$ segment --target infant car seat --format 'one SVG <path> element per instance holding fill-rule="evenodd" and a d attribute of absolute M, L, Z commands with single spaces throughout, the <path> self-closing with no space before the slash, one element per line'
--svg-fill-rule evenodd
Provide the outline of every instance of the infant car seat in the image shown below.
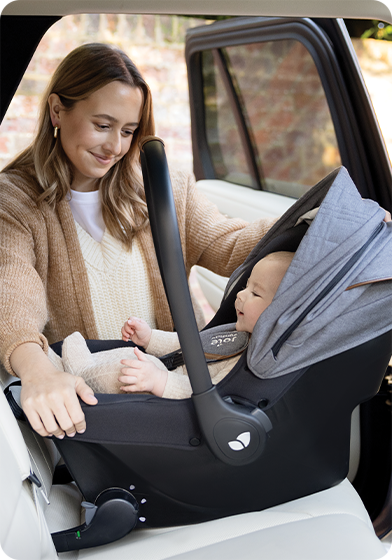
<path fill-rule="evenodd" d="M 383 222 L 384 212 L 373 201 L 363 201 L 344 168 L 335 170 L 294 204 L 259 243 L 230 279 L 219 310 L 207 328 L 235 321 L 234 301 L 239 290 L 243 288 L 255 263 L 269 253 L 284 250 L 297 252 L 273 301 L 256 324 L 249 346 L 228 376 L 215 387 L 211 384 L 190 301 L 164 150 L 160 140 L 146 141 L 142 150 L 142 167 L 154 241 L 165 288 L 193 390 L 192 399 L 170 400 L 147 395 L 97 395 L 99 403 L 95 407 L 82 404 L 88 428 L 85 433 L 54 441 L 91 510 L 87 524 L 52 536 L 59 552 L 105 543 L 104 531 L 115 525 L 116 538 L 137 526 L 155 527 L 187 524 L 266 508 L 326 489 L 341 482 L 348 473 L 351 414 L 356 405 L 376 395 L 392 351 L 390 307 L 392 303 L 392 224 Z M 310 226 L 305 222 L 297 223 L 302 214 L 320 206 Z M 116 506 L 124 509 L 116 518 Z M 103 515 L 102 503 L 110 513 Z"/>

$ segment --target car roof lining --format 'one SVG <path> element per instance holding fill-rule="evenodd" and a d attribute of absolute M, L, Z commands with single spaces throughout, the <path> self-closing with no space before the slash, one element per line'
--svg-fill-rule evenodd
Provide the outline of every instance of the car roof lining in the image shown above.
<path fill-rule="evenodd" d="M 297 0 L 289 3 L 285 0 L 276 0 L 272 2 L 268 0 L 242 0 L 239 4 L 238 0 L 199 0 L 195 2 L 180 0 L 166 0 L 163 4 L 162 0 L 109 0 L 79 0 L 76 7 L 74 0 L 18 0 L 8 4 L 3 11 L 3 15 L 54 15 L 63 16 L 78 13 L 125 13 L 203 15 L 248 15 L 318 17 L 333 17 L 369 19 L 378 19 L 392 23 L 391 10 L 387 4 L 377 0 L 369 0 L 365 2 L 358 0 L 342 0 L 338 2 L 321 2 L 317 0 Z"/>

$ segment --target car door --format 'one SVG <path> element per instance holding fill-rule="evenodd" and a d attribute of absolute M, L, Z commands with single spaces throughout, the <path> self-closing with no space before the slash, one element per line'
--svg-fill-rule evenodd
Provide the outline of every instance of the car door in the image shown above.
<path fill-rule="evenodd" d="M 262 217 L 278 217 L 299 197 L 337 166 L 345 165 L 363 197 L 373 198 L 386 208 L 391 209 L 391 168 L 376 118 L 359 69 L 358 62 L 343 20 L 317 20 L 294 18 L 235 18 L 188 30 L 186 49 L 189 81 L 194 168 L 199 188 L 226 214 L 250 221 Z M 219 305 L 226 280 L 204 269 L 198 268 L 199 282 L 211 306 L 216 310 Z"/>
<path fill-rule="evenodd" d="M 263 217 L 278 217 L 297 199 L 335 167 L 342 165 L 346 167 L 364 198 L 372 198 L 385 208 L 391 210 L 392 180 L 390 163 L 368 93 L 363 80 L 352 44 L 343 20 L 284 18 L 234 18 L 189 30 L 187 35 L 186 52 L 189 81 L 194 169 L 198 186 L 225 214 L 251 220 Z M 353 418 L 353 428 L 361 432 L 360 456 L 351 478 L 372 516 L 381 520 L 390 506 L 384 499 L 387 494 L 391 468 L 389 387 L 386 379 L 378 395 L 361 407 L 361 420 Z M 198 266 L 198 280 L 211 306 L 217 310 L 227 280 Z"/>

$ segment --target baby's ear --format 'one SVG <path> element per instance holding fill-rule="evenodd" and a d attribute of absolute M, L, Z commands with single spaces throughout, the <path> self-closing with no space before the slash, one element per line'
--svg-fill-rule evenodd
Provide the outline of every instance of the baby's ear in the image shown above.
<path fill-rule="evenodd" d="M 65 370 L 74 375 L 80 375 L 81 370 L 85 369 L 87 366 L 92 365 L 93 361 L 92 355 L 88 348 L 83 336 L 78 332 L 74 332 L 64 340 L 62 348 L 62 358 Z"/>

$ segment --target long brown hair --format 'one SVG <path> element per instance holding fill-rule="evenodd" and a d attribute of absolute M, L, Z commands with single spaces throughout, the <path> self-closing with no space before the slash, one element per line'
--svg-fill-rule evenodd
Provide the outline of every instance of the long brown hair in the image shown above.
<path fill-rule="evenodd" d="M 72 180 L 72 168 L 59 140 L 54 138 L 48 100 L 51 93 L 56 93 L 67 110 L 71 110 L 78 101 L 85 99 L 94 92 L 113 81 L 119 81 L 142 91 L 143 103 L 140 122 L 133 136 L 129 151 L 97 182 L 101 198 L 104 221 L 111 235 L 121 241 L 130 249 L 133 235 L 148 223 L 148 216 L 140 170 L 138 142 L 143 137 L 155 134 L 155 130 L 150 89 L 134 64 L 124 52 L 114 46 L 97 43 L 92 43 L 80 46 L 67 55 L 57 68 L 43 96 L 41 103 L 37 134 L 31 145 L 5 167 L 4 171 L 34 166 L 38 181 L 43 191 L 39 198 L 54 206 L 58 202 L 64 199 L 70 191 Z"/>

